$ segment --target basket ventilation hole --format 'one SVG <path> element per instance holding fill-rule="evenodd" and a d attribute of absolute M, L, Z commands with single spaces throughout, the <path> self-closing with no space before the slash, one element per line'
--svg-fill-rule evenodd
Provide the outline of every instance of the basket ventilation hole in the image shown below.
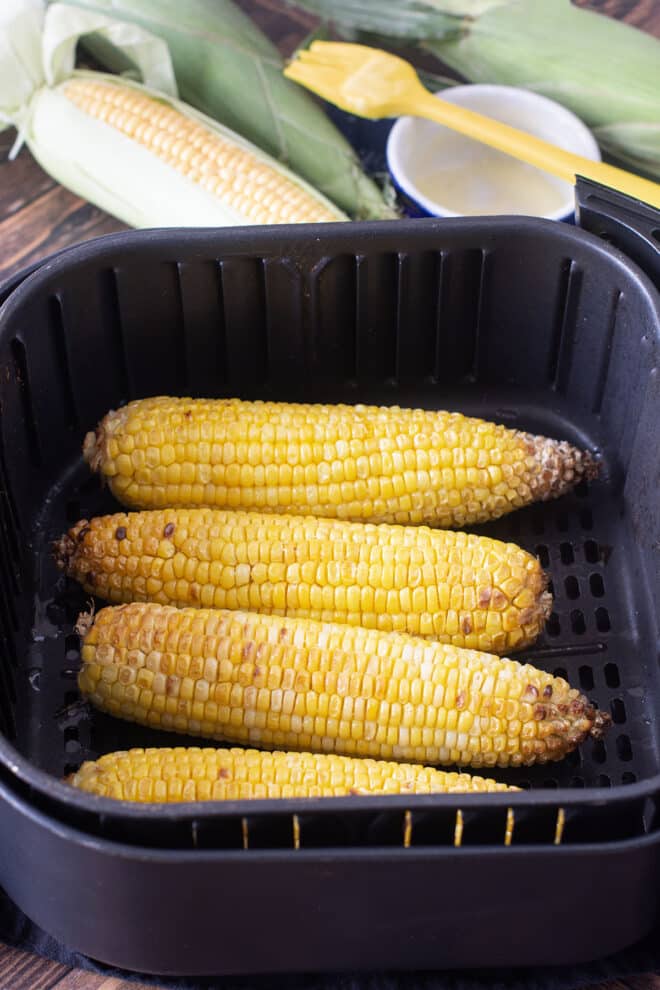
<path fill-rule="evenodd" d="M 588 482 L 584 479 L 574 488 L 574 494 L 579 498 L 586 498 L 589 494 Z"/>
<path fill-rule="evenodd" d="M 622 724 L 626 722 L 626 712 L 624 703 L 622 699 L 617 698 L 612 700 L 610 705 L 613 722 L 616 724 Z"/>
<path fill-rule="evenodd" d="M 76 522 L 80 520 L 81 516 L 81 508 L 79 500 L 67 500 L 65 508 L 65 512 L 67 521 L 72 522 Z"/>
<path fill-rule="evenodd" d="M 583 690 L 590 691 L 594 688 L 594 678 L 592 668 L 589 666 L 581 666 L 578 671 L 580 684 Z"/>
<path fill-rule="evenodd" d="M 607 756 L 606 748 L 604 742 L 599 740 L 593 744 L 592 753 L 592 761 L 598 764 L 602 764 L 606 762 Z"/>
<path fill-rule="evenodd" d="M 565 579 L 564 583 L 566 594 L 569 600 L 574 600 L 580 597 L 580 587 L 578 579 L 574 575 L 570 575 Z"/>
<path fill-rule="evenodd" d="M 561 667 L 556 667 L 553 672 L 553 676 L 558 678 L 567 679 L 567 673 L 566 669 Z"/>
<path fill-rule="evenodd" d="M 584 554 L 587 562 L 593 564 L 598 563 L 599 559 L 599 551 L 597 541 L 590 539 L 584 542 Z"/>
<path fill-rule="evenodd" d="M 558 613 L 552 612 L 546 623 L 546 631 L 549 636 L 554 637 L 560 635 L 561 629 Z"/>
<path fill-rule="evenodd" d="M 595 615 L 597 628 L 599 632 L 606 632 L 610 631 L 611 625 L 610 619 L 608 611 L 605 607 L 600 607 L 596 609 Z"/>
<path fill-rule="evenodd" d="M 621 779 L 622 784 L 631 784 L 636 782 L 637 778 L 636 774 L 632 772 L 627 771 L 622 774 Z"/>
<path fill-rule="evenodd" d="M 625 734 L 621 734 L 616 741 L 616 748 L 620 760 L 627 762 L 632 759 L 632 748 L 630 738 Z"/>
<path fill-rule="evenodd" d="M 64 729 L 64 746 L 65 752 L 69 755 L 76 753 L 80 750 L 81 746 L 79 739 L 78 730 L 76 726 L 70 726 Z"/>
<path fill-rule="evenodd" d="M 585 783 L 584 779 L 580 776 L 574 776 L 569 782 L 569 786 L 575 788 L 585 788 Z"/>
<path fill-rule="evenodd" d="M 79 642 L 79 637 L 75 634 L 70 634 L 65 637 L 64 645 L 65 643 L 65 656 L 68 661 L 78 660 L 79 656 L 80 650 Z"/>
<path fill-rule="evenodd" d="M 549 554 L 547 546 L 542 544 L 535 547 L 535 553 L 540 563 L 543 568 L 548 568 L 550 561 Z"/>
<path fill-rule="evenodd" d="M 546 789 L 554 789 L 558 788 L 558 783 L 557 779 L 553 778 L 547 778 L 543 783 L 543 787 Z"/>
<path fill-rule="evenodd" d="M 620 687 L 620 678 L 618 668 L 615 663 L 610 662 L 605 665 L 604 670 L 605 680 L 608 687 L 612 688 L 616 688 Z"/>
<path fill-rule="evenodd" d="M 567 532 L 569 528 L 569 518 L 567 513 L 562 512 L 557 514 L 556 520 L 556 524 L 557 528 L 560 532 Z"/>
<path fill-rule="evenodd" d="M 48 619 L 53 625 L 60 626 L 66 621 L 66 611 L 63 605 L 54 601 L 48 603 L 46 610 L 46 614 Z"/>
<path fill-rule="evenodd" d="M 64 765 L 63 774 L 65 777 L 76 772 L 79 768 L 79 763 L 67 763 Z"/>
<path fill-rule="evenodd" d="M 574 563 L 574 552 L 572 544 L 568 542 L 562 542 L 560 545 L 560 553 L 562 564 L 569 565 Z"/>
<path fill-rule="evenodd" d="M 566 764 L 572 767 L 580 767 L 583 761 L 582 756 L 581 750 L 577 749 L 572 751 L 566 756 L 565 760 Z"/>
<path fill-rule="evenodd" d="M 598 775 L 596 783 L 597 783 L 597 786 L 604 787 L 611 787 L 611 780 L 608 774 L 602 773 Z"/>
<path fill-rule="evenodd" d="M 604 583 L 601 575 L 597 573 L 592 573 L 589 578 L 589 585 L 591 593 L 593 596 L 598 598 L 603 597 L 605 592 Z"/>
<path fill-rule="evenodd" d="M 79 695 L 77 691 L 67 691 L 64 696 L 64 703 L 65 707 L 75 704 L 79 701 Z"/>
<path fill-rule="evenodd" d="M 538 513 L 533 513 L 531 521 L 531 528 L 535 534 L 540 535 L 545 532 L 545 522 L 543 516 Z"/>
<path fill-rule="evenodd" d="M 570 621 L 571 619 L 571 627 L 574 634 L 581 635 L 585 633 L 586 629 L 586 624 L 583 613 L 577 609 L 571 612 Z"/>
<path fill-rule="evenodd" d="M 581 510 L 579 517 L 580 524 L 583 529 L 588 531 L 593 529 L 593 515 L 591 509 L 585 508 Z"/>

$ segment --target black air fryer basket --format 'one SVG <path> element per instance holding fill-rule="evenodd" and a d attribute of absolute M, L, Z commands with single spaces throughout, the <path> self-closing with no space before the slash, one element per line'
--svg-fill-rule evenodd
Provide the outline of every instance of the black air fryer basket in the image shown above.
<path fill-rule="evenodd" d="M 660 590 L 660 307 L 652 279 L 660 279 L 658 217 L 592 188 L 582 192 L 582 222 L 626 251 L 578 228 L 534 219 L 500 218 L 290 227 L 130 232 L 69 249 L 6 288 L 0 325 L 0 882 L 19 906 L 43 928 L 71 947 L 117 966 L 157 973 L 228 973 L 551 964 L 594 959 L 630 944 L 650 929 L 656 919 L 660 835 L 659 638 L 657 601 Z M 571 441 L 603 455 L 601 479 L 557 501 L 531 507 L 481 529 L 535 551 L 551 575 L 556 605 L 541 641 L 524 656 L 566 677 L 613 717 L 612 731 L 558 764 L 496 774 L 524 787 L 519 793 L 186 804 L 160 808 L 114 802 L 75 792 L 60 779 L 84 760 L 116 748 L 186 742 L 92 713 L 78 698 L 79 643 L 72 626 L 86 599 L 54 569 L 48 545 L 76 519 L 112 509 L 113 500 L 81 464 L 81 440 L 107 410 L 135 397 L 160 394 L 364 402 L 454 409 Z"/>

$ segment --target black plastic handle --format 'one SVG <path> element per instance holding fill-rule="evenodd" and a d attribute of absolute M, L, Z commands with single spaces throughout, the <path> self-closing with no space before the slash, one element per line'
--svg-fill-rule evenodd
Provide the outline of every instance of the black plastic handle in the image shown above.
<path fill-rule="evenodd" d="M 638 265 L 660 290 L 660 210 L 601 184 L 578 176 L 576 186 L 576 220 L 580 227 L 603 238 L 620 250 Z"/>

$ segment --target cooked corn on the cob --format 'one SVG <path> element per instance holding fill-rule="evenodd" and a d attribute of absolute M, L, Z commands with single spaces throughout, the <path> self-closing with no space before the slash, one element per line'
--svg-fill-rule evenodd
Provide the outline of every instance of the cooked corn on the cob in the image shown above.
<path fill-rule="evenodd" d="M 181 103 L 123 79 L 96 73 L 81 73 L 51 88 L 41 88 L 32 101 L 26 135 L 27 144 L 41 165 L 62 184 L 133 226 L 220 226 L 238 224 L 269 224 L 347 220 L 346 216 L 326 198 L 293 173 L 235 133 Z"/>
<path fill-rule="evenodd" d="M 427 636 L 462 647 L 500 654 L 523 648 L 536 640 L 552 607 L 546 577 L 538 561 L 522 548 L 485 537 L 422 527 L 375 525 L 305 517 L 219 510 L 179 508 L 109 515 L 79 522 L 54 545 L 57 564 L 89 592 L 112 602 L 153 601 L 165 604 L 251 610 Z"/>
<path fill-rule="evenodd" d="M 107 479 L 114 495 L 128 508 L 153 508 L 178 505 L 256 509 L 263 512 L 295 512 L 360 521 L 428 524 L 452 528 L 492 519 L 531 502 L 560 496 L 584 477 L 594 477 L 597 466 L 592 456 L 564 442 L 533 435 L 455 413 L 357 405 L 316 405 L 159 397 L 135 401 L 107 415 L 85 439 L 84 456 L 91 467 Z"/>
<path fill-rule="evenodd" d="M 94 618 L 82 615 L 76 628 L 84 636 L 79 684 L 82 694 L 98 708 L 116 716 L 158 728 L 262 747 L 306 750 L 444 765 L 505 766 L 558 760 L 591 735 L 598 738 L 609 720 L 564 680 L 525 664 L 404 635 L 349 626 L 234 611 L 182 609 L 156 604 L 131 603 L 102 609 Z"/>
<path fill-rule="evenodd" d="M 349 795 L 433 793 L 474 793 L 516 790 L 493 780 L 464 773 L 446 772 L 416 765 L 311 753 L 179 747 L 135 749 L 107 754 L 95 761 L 86 762 L 67 780 L 75 787 L 97 795 L 130 801 L 155 802 L 344 796 Z"/>

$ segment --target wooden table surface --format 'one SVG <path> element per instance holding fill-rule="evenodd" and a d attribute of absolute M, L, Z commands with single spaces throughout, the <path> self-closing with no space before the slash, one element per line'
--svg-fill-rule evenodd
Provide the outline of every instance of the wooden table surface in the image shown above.
<path fill-rule="evenodd" d="M 61 248 L 107 233 L 124 229 L 124 225 L 59 186 L 42 171 L 25 148 L 13 163 L 6 160 L 16 132 L 0 133 L 0 281 L 19 269 Z M 96 975 L 49 961 L 0 943 L 0 990 L 138 990 L 150 985 Z M 277 42 L 283 53 L 289 54 L 314 24 L 314 19 L 302 12 L 291 8 L 282 0 L 239 0 L 239 6 L 251 14 L 269 36 Z M 660 38 L 660 0 L 577 0 L 580 4 L 628 22 Z M 660 975 L 647 974 L 601 985 L 594 990 L 660 990 Z"/>

